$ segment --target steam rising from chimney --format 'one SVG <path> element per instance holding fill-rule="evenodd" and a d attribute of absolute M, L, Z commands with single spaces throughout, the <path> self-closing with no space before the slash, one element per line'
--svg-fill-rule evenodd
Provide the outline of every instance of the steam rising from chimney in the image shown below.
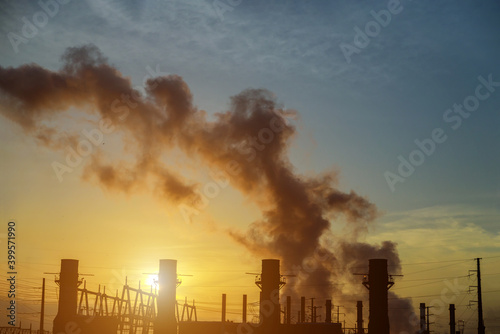
<path fill-rule="evenodd" d="M 334 172 L 310 178 L 297 174 L 288 157 L 288 147 L 297 130 L 288 118 L 295 112 L 281 108 L 272 92 L 261 89 L 248 89 L 232 97 L 229 111 L 217 113 L 211 121 L 203 111 L 193 105 L 190 89 L 180 76 L 172 75 L 148 79 L 145 83 L 145 94 L 133 88 L 130 80 L 111 65 L 95 46 L 69 48 L 62 57 L 64 65 L 57 73 L 34 64 L 13 68 L 0 68 L 0 113 L 20 126 L 26 134 L 33 136 L 39 144 L 57 150 L 75 146 L 79 135 L 71 130 L 62 131 L 52 121 L 57 116 L 76 108 L 117 128 L 130 159 L 120 160 L 104 154 L 98 148 L 92 152 L 84 167 L 83 177 L 108 189 L 129 192 L 152 185 L 155 192 L 170 202 L 197 207 L 202 200 L 194 182 L 186 180 L 166 158 L 179 150 L 228 178 L 233 186 L 258 205 L 262 213 L 261 219 L 252 223 L 246 232 L 232 230 L 227 233 L 258 256 L 277 256 L 281 258 L 283 271 L 292 270 L 300 275 L 287 285 L 288 293 L 298 294 L 307 292 L 318 296 L 342 298 L 346 304 L 354 305 L 363 291 L 358 277 L 351 275 L 358 267 L 367 268 L 368 258 L 387 258 L 392 274 L 401 269 L 394 243 L 387 242 L 378 247 L 359 242 L 367 226 L 378 215 L 376 207 L 365 198 L 353 192 L 345 193 L 337 188 L 337 176 Z M 349 226 L 350 234 L 337 239 L 329 232 L 332 219 L 343 219 Z"/>

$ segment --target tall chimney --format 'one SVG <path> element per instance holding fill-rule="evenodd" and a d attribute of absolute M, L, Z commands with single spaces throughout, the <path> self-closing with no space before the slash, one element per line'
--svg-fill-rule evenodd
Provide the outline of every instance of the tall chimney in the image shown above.
<path fill-rule="evenodd" d="M 332 322 L 331 315 L 332 305 L 332 301 L 330 300 L 326 300 L 325 307 L 326 314 L 325 318 L 325 322 L 327 323 L 331 323 Z"/>
<path fill-rule="evenodd" d="M 221 322 L 225 322 L 226 320 L 226 294 L 222 294 L 222 309 Z"/>
<path fill-rule="evenodd" d="M 177 326 L 175 314 L 177 278 L 177 261 L 169 259 L 160 259 L 159 284 L 157 307 L 157 315 L 154 327 L 154 334 L 177 334 Z"/>
<path fill-rule="evenodd" d="M 362 301 L 357 301 L 357 334 L 364 334 L 363 323 L 363 305 Z"/>
<path fill-rule="evenodd" d="M 426 308 L 425 303 L 420 303 L 420 329 L 419 333 L 422 334 L 424 334 L 426 331 L 426 325 L 425 312 Z"/>
<path fill-rule="evenodd" d="M 279 301 L 280 277 L 280 262 L 276 259 L 264 259 L 262 262 L 262 272 L 260 282 L 261 293 L 260 304 L 260 314 L 262 326 L 264 333 L 275 333 L 280 323 L 280 306 Z"/>
<path fill-rule="evenodd" d="M 369 290 L 369 315 L 368 334 L 389 334 L 390 332 L 388 312 L 388 290 L 393 284 L 389 279 L 387 268 L 387 259 L 369 259 L 369 269 L 368 280 L 363 283 Z"/>
<path fill-rule="evenodd" d="M 42 293 L 41 306 L 40 325 L 40 333 L 43 334 L 44 334 L 44 327 L 45 309 L 45 278 L 43 278 L 42 283 Z"/>
<path fill-rule="evenodd" d="M 449 322 L 450 328 L 450 334 L 455 334 L 456 330 L 455 329 L 455 304 L 451 304 L 449 305 L 450 317 L 450 324 Z"/>
<path fill-rule="evenodd" d="M 303 323 L 305 322 L 305 297 L 303 296 L 301 297 L 301 301 L 300 318 L 300 322 Z"/>
<path fill-rule="evenodd" d="M 242 322 L 243 324 L 247 322 L 247 296 L 245 293 L 243 296 L 243 309 Z"/>
<path fill-rule="evenodd" d="M 290 324 L 291 322 L 291 296 L 287 296 L 286 301 L 286 324 Z"/>
<path fill-rule="evenodd" d="M 78 267 L 79 261 L 74 259 L 61 259 L 61 265 L 60 278 L 56 282 L 59 284 L 60 288 L 58 307 L 58 312 L 54 320 L 53 327 L 54 333 L 65 332 L 66 328 L 65 327 L 67 323 L 72 322 L 77 313 L 78 285 L 79 285 L 78 278 Z"/>

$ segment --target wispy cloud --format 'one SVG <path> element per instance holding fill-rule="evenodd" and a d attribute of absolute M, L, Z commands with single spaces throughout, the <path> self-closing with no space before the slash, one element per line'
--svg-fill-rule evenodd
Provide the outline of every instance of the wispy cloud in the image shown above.
<path fill-rule="evenodd" d="M 435 259 L 444 258 L 458 258 L 472 254 L 479 256 L 485 256 L 492 253 L 500 253 L 500 230 L 497 223 L 500 217 L 500 211 L 493 209 L 487 209 L 470 206 L 437 206 L 389 214 L 381 220 L 376 231 L 369 239 L 374 241 L 391 239 L 397 242 L 403 258 L 416 256 L 417 249 L 425 249 L 426 257 Z M 418 256 L 423 256 L 419 251 Z"/>

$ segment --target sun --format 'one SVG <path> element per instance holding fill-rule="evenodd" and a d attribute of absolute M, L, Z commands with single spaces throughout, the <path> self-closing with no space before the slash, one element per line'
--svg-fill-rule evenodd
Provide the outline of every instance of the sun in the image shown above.
<path fill-rule="evenodd" d="M 145 284 L 149 286 L 153 286 L 153 287 L 158 285 L 158 275 L 156 274 L 148 274 L 148 276 L 145 281 Z"/>

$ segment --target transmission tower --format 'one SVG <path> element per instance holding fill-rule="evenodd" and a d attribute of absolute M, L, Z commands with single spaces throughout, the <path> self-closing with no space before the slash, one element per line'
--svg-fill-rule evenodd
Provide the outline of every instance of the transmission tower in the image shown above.
<path fill-rule="evenodd" d="M 481 279 L 480 264 L 480 260 L 483 258 L 475 258 L 476 262 L 477 268 L 476 270 L 469 270 L 469 272 L 476 272 L 477 282 L 477 286 L 470 286 L 470 288 L 477 288 L 477 301 L 469 301 L 472 302 L 477 302 L 478 306 L 478 334 L 485 334 L 485 329 L 483 316 L 482 301 Z"/>

